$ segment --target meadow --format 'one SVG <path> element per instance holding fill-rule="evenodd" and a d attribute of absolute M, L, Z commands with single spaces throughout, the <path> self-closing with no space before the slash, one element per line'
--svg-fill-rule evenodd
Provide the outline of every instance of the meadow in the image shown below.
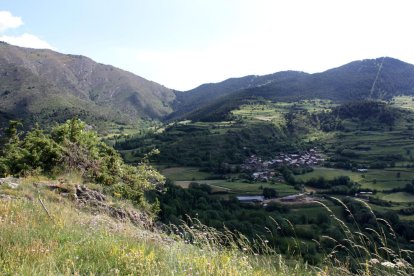
<path fill-rule="evenodd" d="M 300 261 L 290 262 L 267 247 L 265 243 L 261 245 L 267 252 L 267 256 L 258 257 L 252 253 L 254 245 L 241 238 L 235 237 L 231 247 L 223 247 L 219 241 L 222 234 L 205 226 L 184 228 L 169 235 L 161 232 L 143 228 L 126 221 L 119 221 L 104 213 L 92 214 L 85 205 L 81 210 L 71 202 L 44 188 L 35 188 L 32 184 L 33 179 L 28 179 L 16 190 L 8 191 L 7 187 L 0 191 L 0 195 L 13 194 L 12 198 L 0 198 L 0 274 L 5 275 L 224 275 L 275 275 L 298 274 L 314 274 L 317 270 Z M 36 199 L 28 200 L 29 196 L 35 195 Z M 191 241 L 182 234 L 193 237 Z M 38 202 L 40 197 L 45 208 Z M 233 239 L 229 232 L 228 237 Z M 239 249 L 242 244 L 243 250 Z"/>
<path fill-rule="evenodd" d="M 278 183 L 256 182 L 250 183 L 246 181 L 213 180 L 187 181 L 175 181 L 174 183 L 179 186 L 183 188 L 188 188 L 191 182 L 196 182 L 200 184 L 205 184 L 209 185 L 212 189 L 212 193 L 226 193 L 236 195 L 261 195 L 263 188 L 271 188 L 276 190 L 279 196 L 285 196 L 297 193 L 293 186 L 282 183 Z"/>
<path fill-rule="evenodd" d="M 348 238 L 355 248 L 349 247 L 348 262 L 340 262 L 335 253 L 328 251 L 324 262 L 318 266 L 312 266 L 298 258 L 291 258 L 280 255 L 268 246 L 266 240 L 259 240 L 254 243 L 247 241 L 243 236 L 230 233 L 221 233 L 194 220 L 191 225 L 172 228 L 173 232 L 169 235 L 144 229 L 127 222 L 118 221 L 104 214 L 91 214 L 87 209 L 79 210 L 70 201 L 58 199 L 55 195 L 40 191 L 39 195 L 50 211 L 50 218 L 37 201 L 29 201 L 22 199 L 8 200 L 0 199 L 0 224 L 2 231 L 0 242 L 0 273 L 4 275 L 257 275 L 410 275 L 413 271 L 412 265 L 399 256 L 395 259 L 380 256 L 374 252 L 363 253 L 364 244 L 359 240 L 357 235 L 349 233 Z M 296 238 L 291 250 L 307 250 L 309 243 Z M 297 225 L 296 231 L 309 231 L 306 226 Z M 23 194 L 32 187 L 21 187 L 19 193 Z M 228 241 L 227 247 L 220 244 L 224 238 Z M 259 247 L 262 254 L 256 254 Z"/>
<path fill-rule="evenodd" d="M 170 167 L 162 170 L 161 171 L 162 174 L 173 181 L 183 181 L 204 180 L 211 176 L 211 173 L 205 172 L 201 172 L 199 167 Z"/>

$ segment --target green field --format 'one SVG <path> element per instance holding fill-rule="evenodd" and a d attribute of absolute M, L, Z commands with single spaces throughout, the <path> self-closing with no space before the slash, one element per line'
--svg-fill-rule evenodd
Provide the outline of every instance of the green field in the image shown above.
<path fill-rule="evenodd" d="M 296 216 L 304 215 L 310 218 L 314 217 L 313 218 L 317 217 L 318 214 L 322 213 L 326 213 L 328 212 L 326 208 L 322 206 L 318 205 L 302 205 L 304 206 L 300 206 L 300 208 L 295 208 L 291 210 L 291 215 L 298 215 Z M 327 201 L 322 202 L 339 218 L 343 218 L 343 208 L 339 206 L 334 205 L 331 201 Z"/>
<path fill-rule="evenodd" d="M 276 126 L 281 127 L 286 124 L 285 115 L 292 109 L 305 110 L 311 114 L 330 110 L 331 107 L 336 106 L 327 100 L 317 100 L 305 100 L 293 103 L 281 102 L 272 102 L 268 101 L 264 103 L 259 103 L 242 105 L 237 109 L 230 112 L 235 116 L 244 120 L 244 121 L 252 123 L 260 121 L 270 122 Z"/>
<path fill-rule="evenodd" d="M 274 184 L 268 183 L 254 182 L 256 183 L 250 183 L 238 181 L 216 180 L 200 180 L 202 181 L 195 181 L 200 184 L 206 184 L 212 187 L 212 192 L 227 192 L 238 195 L 257 195 L 262 194 L 262 188 L 272 188 L 276 190 L 280 196 L 284 196 L 298 193 L 298 191 L 293 188 L 293 186 L 281 183 Z M 175 181 L 175 184 L 183 188 L 188 188 L 189 184 L 194 181 L 185 180 L 187 181 Z"/>
<path fill-rule="evenodd" d="M 414 195 L 404 192 L 396 192 L 398 193 L 386 194 L 380 194 L 379 197 L 380 198 L 386 201 L 388 201 L 400 203 L 414 203 Z"/>
<path fill-rule="evenodd" d="M 295 180 L 307 181 L 313 178 L 317 178 L 322 177 L 328 180 L 331 180 L 340 176 L 346 176 L 350 177 L 350 179 L 356 182 L 360 182 L 362 178 L 360 173 L 354 172 L 347 170 L 338 169 L 321 167 L 316 167 L 315 166 L 314 171 L 301 175 L 297 175 L 295 176 Z"/>
<path fill-rule="evenodd" d="M 284 113 L 286 114 L 285 107 L 280 108 L 276 108 L 275 104 L 261 104 L 243 105 L 238 109 L 232 111 L 232 114 L 243 119 L 244 120 L 253 122 L 256 121 L 261 121 L 272 122 L 274 125 L 281 126 L 285 124 Z"/>
<path fill-rule="evenodd" d="M 393 106 L 405 109 L 412 111 L 414 111 L 414 98 L 410 96 L 396 96 L 398 97 L 394 97 L 391 101 L 390 104 Z"/>
<path fill-rule="evenodd" d="M 360 184 L 361 184 L 361 188 L 371 189 L 380 191 L 385 190 L 389 190 L 395 188 L 402 188 L 414 178 L 414 171 L 410 169 L 403 168 L 377 169 L 369 170 L 363 173 L 359 172 L 354 172 L 347 170 L 331 168 L 319 167 L 315 167 L 313 172 L 295 176 L 296 180 L 306 181 L 315 178 L 323 177 L 324 178 L 330 180 L 340 176 L 348 176 L 352 180 Z"/>
<path fill-rule="evenodd" d="M 380 190 L 389 190 L 395 188 L 403 188 L 406 184 L 411 182 L 414 177 L 414 171 L 403 168 L 396 168 L 392 169 L 374 170 L 369 170 L 365 175 L 364 173 L 365 177 L 360 183 L 364 189 L 365 188 Z"/>
<path fill-rule="evenodd" d="M 182 181 L 186 180 L 190 181 L 195 180 L 204 180 L 210 176 L 211 176 L 211 173 L 205 172 L 200 172 L 198 167 L 172 167 L 171 168 L 167 168 L 162 170 L 161 173 L 166 177 L 172 180 L 173 181 Z"/>

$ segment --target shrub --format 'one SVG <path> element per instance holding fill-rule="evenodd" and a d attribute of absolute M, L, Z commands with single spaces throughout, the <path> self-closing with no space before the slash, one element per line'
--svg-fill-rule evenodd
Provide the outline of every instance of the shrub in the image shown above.
<path fill-rule="evenodd" d="M 54 174 L 65 171 L 74 171 L 81 174 L 86 181 L 104 185 L 107 192 L 120 194 L 124 198 L 129 199 L 141 205 L 147 205 L 144 196 L 145 191 L 161 188 L 165 179 L 152 167 L 148 163 L 148 156 L 159 153 L 155 149 L 137 166 L 131 166 L 124 163 L 120 155 L 116 150 L 102 142 L 95 131 L 89 130 L 87 124 L 75 118 L 53 128 L 50 135 L 36 127 L 25 135 L 24 140 L 19 138 L 23 135 L 16 130 L 20 123 L 12 121 L 6 131 L 5 145 L 0 153 L 0 176 L 35 174 Z"/>

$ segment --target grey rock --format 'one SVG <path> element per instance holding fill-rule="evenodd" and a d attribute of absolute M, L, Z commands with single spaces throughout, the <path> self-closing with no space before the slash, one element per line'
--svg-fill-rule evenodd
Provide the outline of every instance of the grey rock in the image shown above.
<path fill-rule="evenodd" d="M 19 185 L 18 183 L 9 182 L 8 184 L 7 182 L 8 187 L 12 189 L 16 189 L 20 186 Z"/>
<path fill-rule="evenodd" d="M 19 182 L 18 184 L 19 179 L 17 178 L 9 177 L 5 177 L 7 178 L 0 178 L 0 185 L 6 185 L 10 188 L 15 189 L 19 187 Z"/>

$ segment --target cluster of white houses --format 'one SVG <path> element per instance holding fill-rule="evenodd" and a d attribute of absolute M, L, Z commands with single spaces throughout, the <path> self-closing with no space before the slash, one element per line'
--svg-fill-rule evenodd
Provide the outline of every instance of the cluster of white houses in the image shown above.
<path fill-rule="evenodd" d="M 310 149 L 310 150 L 301 154 L 286 154 L 282 153 L 278 155 L 275 159 L 271 160 L 271 164 L 275 164 L 277 166 L 281 166 L 300 167 L 304 167 L 315 166 L 320 164 L 324 162 L 325 160 L 321 155 L 317 153 L 315 149 Z"/>
<path fill-rule="evenodd" d="M 279 174 L 273 170 L 285 166 L 295 168 L 308 167 L 315 166 L 320 164 L 324 162 L 325 160 L 321 155 L 317 153 L 315 149 L 310 149 L 310 150 L 300 154 L 292 154 L 282 153 L 278 154 L 274 159 L 268 160 L 263 161 L 261 158 L 254 155 L 251 156 L 245 160 L 244 164 L 242 164 L 241 169 L 245 171 L 252 172 L 253 179 L 261 181 L 267 181 L 272 179 L 284 181 Z"/>

